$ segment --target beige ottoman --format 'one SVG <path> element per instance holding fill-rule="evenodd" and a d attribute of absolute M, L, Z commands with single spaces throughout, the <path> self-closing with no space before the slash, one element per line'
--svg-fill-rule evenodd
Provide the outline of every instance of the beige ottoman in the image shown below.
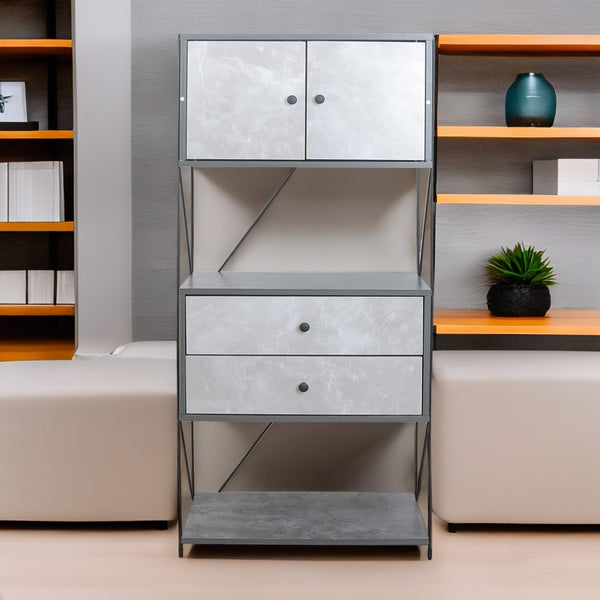
<path fill-rule="evenodd" d="M 440 517 L 451 523 L 599 524 L 600 517 L 600 352 L 532 351 L 436 351 L 433 361 L 432 402 L 432 447 L 433 509 Z"/>
<path fill-rule="evenodd" d="M 176 518 L 176 458 L 177 454 L 176 363 L 175 359 L 107 357 L 89 360 L 13 362 L 0 362 L 0 520 L 55 521 L 167 521 Z"/>

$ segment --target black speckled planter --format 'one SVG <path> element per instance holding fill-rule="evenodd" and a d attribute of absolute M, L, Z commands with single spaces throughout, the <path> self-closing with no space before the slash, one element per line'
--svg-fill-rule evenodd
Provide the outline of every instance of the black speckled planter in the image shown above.
<path fill-rule="evenodd" d="M 499 283 L 492 286 L 487 295 L 487 305 L 490 312 L 493 316 L 508 317 L 531 317 L 544 316 L 550 307 L 551 303 L 551 299 L 548 286 L 537 286 L 519 285 Z"/>

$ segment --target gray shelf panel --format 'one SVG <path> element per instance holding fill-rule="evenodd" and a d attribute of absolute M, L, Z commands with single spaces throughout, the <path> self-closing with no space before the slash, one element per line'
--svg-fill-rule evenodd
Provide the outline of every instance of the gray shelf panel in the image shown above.
<path fill-rule="evenodd" d="M 194 414 L 181 412 L 178 417 L 182 421 L 223 421 L 264 423 L 271 422 L 287 422 L 308 423 L 312 422 L 345 423 L 355 422 L 362 423 L 403 423 L 430 422 L 429 414 L 409 415 L 316 415 L 311 414 L 307 415 L 257 414 Z"/>
<path fill-rule="evenodd" d="M 196 494 L 182 534 L 182 543 L 197 544 L 300 545 L 425 545 L 430 542 L 421 512 L 412 493 L 317 492 L 204 492 Z"/>
<path fill-rule="evenodd" d="M 217 295 L 221 294 L 260 295 L 316 295 L 377 296 L 413 295 L 426 296 L 431 295 L 431 289 L 424 280 L 414 273 L 388 272 L 295 272 L 280 273 L 270 272 L 194 272 L 180 287 L 180 292 L 188 294 L 206 294 Z"/>
<path fill-rule="evenodd" d="M 432 169 L 432 161 L 373 161 L 365 160 L 361 161 L 343 160 L 323 160 L 319 161 L 315 160 L 203 160 L 183 159 L 178 162 L 180 167 L 222 167 L 226 168 L 239 167 L 253 167 L 322 168 L 379 168 Z"/>

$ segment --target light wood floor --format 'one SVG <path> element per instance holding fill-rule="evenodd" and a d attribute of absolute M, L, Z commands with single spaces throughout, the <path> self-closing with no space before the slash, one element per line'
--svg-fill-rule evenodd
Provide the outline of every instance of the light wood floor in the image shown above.
<path fill-rule="evenodd" d="M 557 600 L 600 599 L 600 533 L 597 529 L 557 530 L 473 529 L 451 534 L 436 520 L 433 561 L 427 561 L 417 549 L 258 549 L 194 549 L 186 559 L 177 558 L 177 530 L 173 525 L 168 531 L 111 529 L 17 529 L 13 527 L 0 527 L 0 596 L 5 600 L 172 600 L 200 598 L 222 600 L 282 599 L 371 600 L 403 598 L 437 600 Z"/>

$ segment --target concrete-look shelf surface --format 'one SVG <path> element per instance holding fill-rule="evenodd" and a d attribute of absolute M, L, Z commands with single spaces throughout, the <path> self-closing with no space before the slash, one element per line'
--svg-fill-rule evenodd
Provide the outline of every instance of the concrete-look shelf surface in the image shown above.
<path fill-rule="evenodd" d="M 182 543 L 201 544 L 307 545 L 424 545 L 430 542 L 420 510 L 413 493 L 320 492 L 204 492 L 196 494 L 182 534 Z"/>

